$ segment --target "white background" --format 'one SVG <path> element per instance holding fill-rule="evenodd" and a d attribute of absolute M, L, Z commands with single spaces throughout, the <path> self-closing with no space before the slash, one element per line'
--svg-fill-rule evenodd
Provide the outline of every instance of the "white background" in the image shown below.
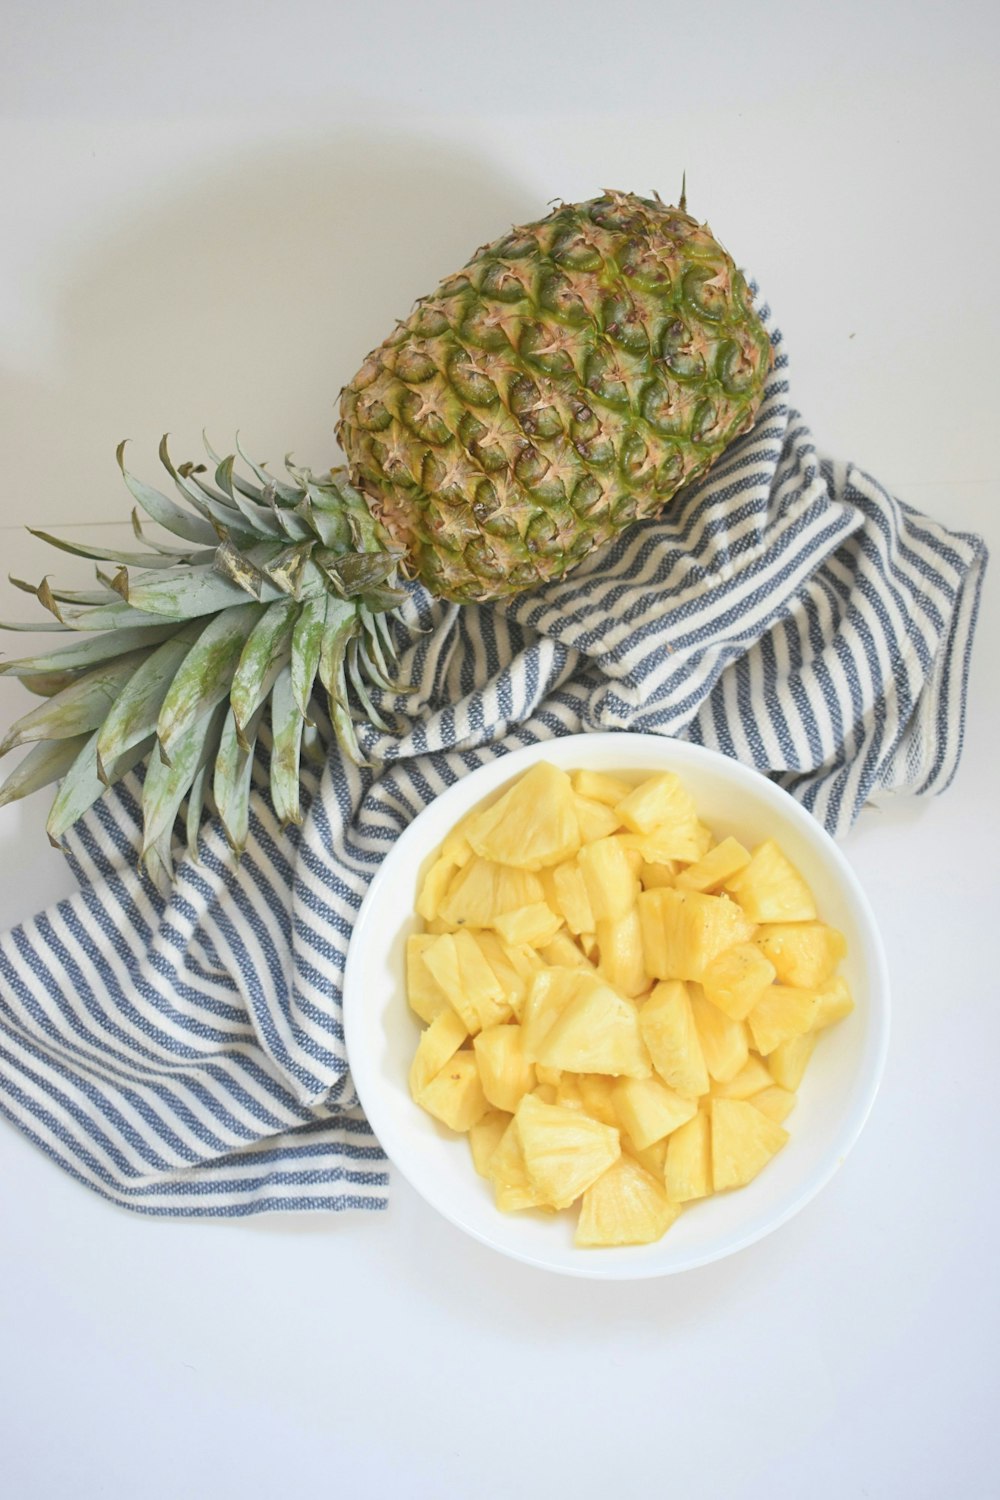
<path fill-rule="evenodd" d="M 0 56 L 0 544 L 5 568 L 34 577 L 54 565 L 23 524 L 79 529 L 128 517 L 113 447 L 133 438 L 132 468 L 152 478 L 159 433 L 172 431 L 176 457 L 193 454 L 203 424 L 222 447 L 238 426 L 257 455 L 329 463 L 336 391 L 413 300 L 507 226 L 611 185 L 675 198 L 686 169 L 689 202 L 760 281 L 788 338 L 794 398 L 823 449 L 856 460 L 913 505 L 998 542 L 996 57 L 1000 33 L 996 3 L 603 3 L 300 0 L 286 5 L 6 0 Z M 65 1178 L 9 1129 L 0 1130 L 0 1486 L 5 1496 L 194 1497 L 309 1492 L 414 1499 L 671 1494 L 689 1500 L 993 1499 L 1000 1491 L 997 1415 L 998 1070 L 996 602 L 989 577 L 974 658 L 965 755 L 955 786 L 936 804 L 869 810 L 844 846 L 881 920 L 895 987 L 895 1025 L 884 1088 L 860 1144 L 830 1187 L 787 1228 L 731 1261 L 660 1283 L 609 1285 L 565 1281 L 506 1262 L 451 1230 L 397 1180 L 387 1215 L 232 1224 L 147 1222 L 112 1208 Z M 7 926 L 70 890 L 70 875 L 44 841 L 45 796 L 0 812 L 0 923 Z M 17 685 L 1 684 L 0 719 L 21 711 Z M 9 590 L 1 612 L 28 618 L 30 600 Z"/>

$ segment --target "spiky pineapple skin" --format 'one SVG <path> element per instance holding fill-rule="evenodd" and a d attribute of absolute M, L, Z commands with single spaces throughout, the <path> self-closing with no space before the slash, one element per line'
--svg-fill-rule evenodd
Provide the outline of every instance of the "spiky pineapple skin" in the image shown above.
<path fill-rule="evenodd" d="M 582 204 L 566 205 L 478 250 L 465 268 L 441 283 L 369 358 L 342 393 L 338 434 L 356 483 L 394 539 L 406 549 L 409 570 L 433 592 L 460 603 L 506 597 L 561 576 L 636 520 L 658 514 L 682 486 L 703 475 L 734 438 L 752 427 L 771 364 L 771 348 L 741 273 L 707 228 L 678 208 L 628 194 L 610 192 Z"/>

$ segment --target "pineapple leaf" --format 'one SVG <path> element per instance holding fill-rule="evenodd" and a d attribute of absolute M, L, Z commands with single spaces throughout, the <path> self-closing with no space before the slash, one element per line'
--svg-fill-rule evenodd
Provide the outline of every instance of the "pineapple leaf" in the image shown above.
<path fill-rule="evenodd" d="M 216 479 L 219 486 L 250 523 L 255 533 L 274 539 L 281 539 L 285 533 L 270 510 L 260 503 L 260 495 L 234 472 L 235 457 L 230 456 L 217 463 Z"/>
<path fill-rule="evenodd" d="M 296 504 L 300 497 L 300 492 L 275 479 L 267 472 L 266 467 L 259 465 L 246 453 L 241 444 L 239 433 L 237 433 L 235 442 L 238 455 L 258 478 L 264 488 L 265 494 L 269 488 L 273 495 L 285 505 Z"/>
<path fill-rule="evenodd" d="M 309 541 L 296 543 L 284 548 L 263 565 L 267 575 L 282 592 L 299 597 L 306 566 L 310 559 L 315 542 Z"/>
<path fill-rule="evenodd" d="M 254 626 L 243 648 L 232 682 L 230 698 L 235 718 L 238 739 L 272 688 L 276 674 L 274 667 L 278 662 L 278 671 L 288 658 L 294 625 L 301 607 L 292 599 L 269 606 Z"/>
<path fill-rule="evenodd" d="M 149 580 L 142 578 L 130 586 L 129 597 L 134 606 L 149 615 L 182 620 L 226 610 L 230 606 L 247 604 L 247 595 L 243 589 L 211 567 L 185 570 L 168 570 Z M 265 582 L 260 593 L 263 602 L 274 602 L 284 596 L 281 590 Z"/>
<path fill-rule="evenodd" d="M 349 709 L 347 684 L 345 674 L 345 658 L 348 645 L 359 629 L 357 617 L 353 610 L 330 628 L 329 624 L 324 638 L 320 661 L 320 678 L 328 695 L 330 716 L 339 745 L 352 763 L 359 766 L 367 764 L 361 751 Z"/>
<path fill-rule="evenodd" d="M 299 766 L 302 734 L 305 720 L 295 700 L 292 684 L 292 672 L 290 663 L 279 674 L 271 696 L 271 714 L 273 738 L 271 757 L 271 793 L 275 814 L 281 823 L 301 823 Z"/>
<path fill-rule="evenodd" d="M 33 657 L 0 662 L 0 675 L 24 677 L 45 673 L 84 668 L 122 655 L 140 646 L 156 645 L 177 633 L 177 621 L 149 628 L 131 628 L 108 632 L 89 639 L 77 639 L 70 643 Z"/>
<path fill-rule="evenodd" d="M 214 565 L 217 571 L 235 583 L 247 593 L 260 600 L 265 582 L 264 574 L 246 554 L 238 550 L 227 537 L 216 551 Z"/>
<path fill-rule="evenodd" d="M 235 718 L 231 710 L 224 723 L 215 765 L 213 789 L 216 806 L 227 840 L 234 852 L 241 853 L 245 847 L 249 829 L 249 809 L 255 748 L 259 728 L 266 707 L 262 702 L 242 732 L 242 743 Z"/>
<path fill-rule="evenodd" d="M 76 672 L 55 672 L 51 673 L 41 673 L 20 677 L 21 685 L 28 691 L 38 696 L 49 698 L 78 679 L 81 674 Z"/>
<path fill-rule="evenodd" d="M 80 734 L 71 738 L 37 743 L 22 759 L 0 786 L 0 807 L 12 802 L 63 778 L 91 736 Z"/>
<path fill-rule="evenodd" d="M 175 466 L 168 452 L 168 435 L 164 434 L 158 449 L 160 460 L 174 482 L 178 491 L 210 526 L 216 536 L 233 531 L 253 540 L 251 527 L 242 524 L 242 517 L 226 498 L 199 479 L 199 470 L 190 463 L 182 464 L 179 470 Z"/>
<path fill-rule="evenodd" d="M 163 567 L 164 554 L 177 564 L 186 562 L 193 557 L 202 558 L 203 554 L 172 548 L 165 554 L 156 551 L 147 554 L 126 552 L 119 550 L 69 541 L 42 530 L 28 527 L 28 532 L 49 545 L 68 554 L 96 561 L 112 562 L 141 569 L 153 567 Z M 213 534 L 213 547 L 217 540 Z"/>
<path fill-rule="evenodd" d="M 96 632 L 113 631 L 128 627 L 155 626 L 162 618 L 162 614 L 141 609 L 131 603 L 119 601 L 90 609 L 61 613 L 59 617 L 69 629 L 79 632 Z"/>
<path fill-rule="evenodd" d="M 293 629 L 291 663 L 293 697 L 305 721 L 309 722 L 309 704 L 319 663 L 328 614 L 328 605 L 336 609 L 336 604 L 325 594 L 308 600 L 302 606 Z"/>
<path fill-rule="evenodd" d="M 360 641 L 355 636 L 350 642 L 346 658 L 347 672 L 354 692 L 368 721 L 384 732 L 389 732 L 390 728 L 373 704 L 365 682 L 364 665 L 364 658 L 360 656 Z"/>
<path fill-rule="evenodd" d="M 88 737 L 65 775 L 49 814 L 46 827 L 51 842 L 58 846 L 64 834 L 101 796 L 109 785 L 120 779 L 148 754 L 154 743 L 152 738 L 139 743 L 121 756 L 110 766 L 105 767 L 106 781 L 97 775 L 96 756 L 97 732 Z"/>
<path fill-rule="evenodd" d="M 199 515 L 192 515 L 166 496 L 132 476 L 125 467 L 124 458 L 125 442 L 117 448 L 117 459 L 127 486 L 140 507 L 156 522 L 172 533 L 198 546 L 214 548 L 218 540 L 215 528 Z"/>
<path fill-rule="evenodd" d="M 105 777 L 105 763 L 111 764 L 123 753 L 155 734 L 162 703 L 189 650 L 201 631 L 201 621 L 196 621 L 183 628 L 149 653 L 135 672 L 124 691 L 120 693 L 100 727 L 96 749 L 98 776 Z"/>
<path fill-rule="evenodd" d="M 202 817 L 208 786 L 209 765 L 205 763 L 195 776 L 189 793 L 185 821 L 185 830 L 188 852 L 192 860 L 198 861 L 198 841 Z"/>
<path fill-rule="evenodd" d="M 43 587 L 53 600 L 77 606 L 96 606 L 108 603 L 113 596 L 110 589 L 106 586 L 100 591 L 75 591 L 50 588 L 47 579 L 36 585 L 9 574 L 8 579 L 11 584 L 23 592 L 31 594 L 42 602 L 41 593 Z"/>
<path fill-rule="evenodd" d="M 207 623 L 188 652 L 164 698 L 157 722 L 157 734 L 162 758 L 170 765 L 187 739 L 193 726 L 215 705 L 229 696 L 233 674 L 250 633 L 264 612 L 264 605 L 245 603 L 237 607 L 225 610 Z"/>
<path fill-rule="evenodd" d="M 148 852 L 164 834 L 170 831 L 182 803 L 198 772 L 216 753 L 222 726 L 228 707 L 223 700 L 186 725 L 173 741 L 171 761 L 167 764 L 159 750 L 151 754 L 143 789 L 143 808 L 144 826 L 141 859 L 145 860 Z"/>
<path fill-rule="evenodd" d="M 135 672 L 147 658 L 147 650 L 138 650 L 96 667 L 17 720 L 0 743 L 0 757 L 19 745 L 38 740 L 71 738 L 98 728 Z"/>

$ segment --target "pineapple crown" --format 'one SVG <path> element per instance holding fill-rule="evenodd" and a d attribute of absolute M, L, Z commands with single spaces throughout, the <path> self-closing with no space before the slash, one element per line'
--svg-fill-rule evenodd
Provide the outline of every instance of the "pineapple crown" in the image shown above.
<path fill-rule="evenodd" d="M 287 479 L 277 479 L 242 452 L 222 458 L 205 441 L 213 475 L 205 464 L 173 464 L 165 437 L 159 455 L 182 503 L 139 480 L 125 467 L 123 443 L 116 455 L 133 500 L 132 527 L 144 550 L 132 552 L 71 542 L 38 530 L 32 533 L 62 551 L 95 560 L 97 589 L 79 592 L 12 578 L 16 587 L 33 594 L 55 619 L 47 625 L 3 624 L 2 629 L 52 631 L 77 637 L 35 657 L 0 662 L 0 673 L 16 676 L 45 702 L 16 721 L 0 744 L 0 755 L 26 743 L 34 746 L 0 788 L 0 805 L 60 779 L 47 827 L 54 844 L 103 792 L 146 756 L 143 859 L 154 874 L 170 878 L 172 824 L 186 796 L 188 843 L 194 850 L 203 806 L 212 803 L 235 850 L 242 850 L 247 837 L 253 751 L 270 702 L 272 799 L 282 821 L 299 822 L 299 755 L 317 750 L 311 703 L 318 678 L 340 746 L 355 763 L 362 763 L 354 714 L 385 730 L 370 689 L 404 690 L 393 678 L 395 649 L 384 615 L 406 597 L 395 581 L 401 555 L 342 470 L 318 476 L 285 460 Z M 171 536 L 167 543 L 144 532 L 140 511 Z"/>

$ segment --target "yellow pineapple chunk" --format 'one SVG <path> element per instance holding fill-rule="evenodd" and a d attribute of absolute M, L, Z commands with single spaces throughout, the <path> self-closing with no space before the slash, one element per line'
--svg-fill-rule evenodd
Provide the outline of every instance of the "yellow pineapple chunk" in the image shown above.
<path fill-rule="evenodd" d="M 613 834 L 621 827 L 621 820 L 613 809 L 603 802 L 576 795 L 575 806 L 579 825 L 581 841 L 585 844 Z"/>
<path fill-rule="evenodd" d="M 693 1098 L 709 1091 L 709 1076 L 695 1025 L 687 987 L 681 981 L 668 981 L 657 985 L 648 999 L 642 1004 L 639 1014 L 640 1030 L 656 1072 L 666 1084 L 680 1094 Z"/>
<path fill-rule="evenodd" d="M 493 931 L 478 931 L 472 934 L 479 949 L 500 985 L 505 1004 L 510 1007 L 516 1018 L 520 1018 L 527 992 L 538 968 L 538 962 L 528 963 L 523 956 L 529 952 L 534 960 L 534 951 L 507 947 Z"/>
<path fill-rule="evenodd" d="M 767 840 L 754 850 L 750 863 L 727 883 L 727 888 L 735 897 L 752 922 L 764 924 L 813 921 L 817 918 L 815 903 L 809 888 L 800 874 L 773 840 Z"/>
<path fill-rule="evenodd" d="M 540 957 L 549 965 L 559 967 L 577 967 L 594 973 L 594 967 L 585 956 L 582 950 L 566 932 L 559 931 L 549 943 L 539 950 Z"/>
<path fill-rule="evenodd" d="M 474 1034 L 484 1027 L 508 1019 L 510 1012 L 502 987 L 471 933 L 460 931 L 453 934 L 441 934 L 423 951 L 423 961 L 445 994 L 450 1004 L 462 1019 L 469 1034 Z"/>
<path fill-rule="evenodd" d="M 552 873 L 555 900 L 554 909 L 563 916 L 570 931 L 575 934 L 595 931 L 595 919 L 591 906 L 583 873 L 576 860 L 556 866 Z"/>
<path fill-rule="evenodd" d="M 763 994 L 748 1016 L 748 1023 L 753 1037 L 755 1049 L 763 1056 L 769 1056 L 782 1043 L 811 1029 L 819 1007 L 819 991 L 772 985 Z"/>
<path fill-rule="evenodd" d="M 749 1057 L 749 1045 L 745 1024 L 732 1019 L 710 1002 L 699 985 L 692 983 L 689 987 L 689 996 L 696 1028 L 708 1071 L 713 1080 L 725 1082 L 735 1077 L 746 1064 Z"/>
<path fill-rule="evenodd" d="M 544 1065 L 578 1073 L 600 1073 L 615 1076 L 645 1077 L 651 1073 L 650 1061 L 640 1031 L 638 1014 L 634 1005 L 596 977 L 581 971 L 575 971 L 576 993 L 547 1031 L 537 1050 L 537 1060 Z"/>
<path fill-rule="evenodd" d="M 529 1184 L 540 1200 L 557 1209 L 568 1207 L 621 1155 L 618 1129 L 600 1123 L 577 1111 L 543 1103 L 529 1093 L 520 1101 L 513 1122 L 520 1143 Z"/>
<path fill-rule="evenodd" d="M 631 1245 L 652 1243 L 661 1239 L 681 1211 L 679 1205 L 670 1203 L 661 1182 L 635 1160 L 623 1155 L 584 1192 L 574 1243 L 581 1246 Z"/>
<path fill-rule="evenodd" d="M 581 1087 L 581 1075 L 555 1070 L 551 1071 L 559 1071 L 559 1078 L 555 1088 L 555 1098 L 551 1101 L 563 1107 L 577 1110 L 586 1114 Z"/>
<path fill-rule="evenodd" d="M 710 1195 L 713 1190 L 709 1115 L 706 1111 L 698 1110 L 692 1118 L 672 1132 L 668 1138 L 665 1165 L 665 1183 L 668 1199 L 676 1205 Z"/>
<path fill-rule="evenodd" d="M 795 1106 L 797 1096 L 794 1091 L 775 1085 L 753 1095 L 750 1101 L 754 1107 L 778 1124 L 782 1124 Z"/>
<path fill-rule="evenodd" d="M 459 867 L 453 859 L 438 857 L 427 871 L 422 882 L 416 905 L 417 913 L 428 922 L 439 916 L 439 907 L 451 881 Z"/>
<path fill-rule="evenodd" d="M 523 775 L 492 805 L 472 820 L 465 834 L 474 851 L 481 857 L 518 868 L 536 871 L 544 867 L 557 864 L 573 856 L 580 847 L 580 833 L 571 781 L 564 772 L 546 762 L 539 762 Z"/>
<path fill-rule="evenodd" d="M 446 1006 L 422 1033 L 409 1071 L 409 1084 L 412 1097 L 419 1103 L 424 1090 L 436 1075 L 443 1069 L 465 1041 L 468 1033 L 464 1023 L 450 1006 Z"/>
<path fill-rule="evenodd" d="M 642 890 L 656 889 L 674 885 L 677 872 L 683 867 L 678 861 L 668 860 L 658 864 L 648 862 L 644 859 L 640 867 L 639 873 Z"/>
<path fill-rule="evenodd" d="M 726 897 L 670 888 L 643 891 L 638 900 L 647 973 L 658 978 L 700 980 L 713 959 L 727 948 L 747 940 L 753 932 L 753 925 L 737 905 Z"/>
<path fill-rule="evenodd" d="M 558 1069 L 546 1068 L 543 1066 L 535 1065 L 536 1076 L 538 1084 L 557 1086 L 560 1084 L 562 1077 L 562 1071 Z"/>
<path fill-rule="evenodd" d="M 655 1077 L 645 1079 L 621 1079 L 613 1085 L 612 1098 L 619 1122 L 637 1149 L 642 1150 L 663 1139 L 693 1116 L 698 1108 L 695 1100 L 678 1094 Z"/>
<path fill-rule="evenodd" d="M 545 899 L 542 883 L 537 874 L 473 857 L 458 871 L 438 905 L 438 915 L 454 925 L 480 928 L 493 927 L 496 918 Z"/>
<path fill-rule="evenodd" d="M 638 891 L 638 882 L 632 870 L 624 847 L 617 837 L 611 836 L 586 845 L 579 851 L 578 864 L 584 879 L 591 911 L 596 920 L 618 919 L 625 916 L 634 905 Z"/>
<path fill-rule="evenodd" d="M 543 900 L 496 917 L 493 922 L 494 929 L 508 946 L 523 945 L 540 947 L 549 943 L 563 925 L 561 920 Z"/>
<path fill-rule="evenodd" d="M 793 1092 L 799 1087 L 818 1040 L 816 1032 L 812 1031 L 801 1035 L 794 1036 L 776 1046 L 768 1057 L 768 1069 L 775 1083 L 785 1089 Z"/>
<path fill-rule="evenodd" d="M 478 810 L 473 810 L 454 827 L 445 838 L 440 849 L 440 858 L 451 861 L 459 868 L 465 865 L 472 856 L 472 849 L 466 836 L 466 830 L 478 814 Z"/>
<path fill-rule="evenodd" d="M 754 936 L 753 942 L 772 965 L 779 983 L 804 988 L 817 988 L 831 978 L 838 964 L 846 954 L 846 941 L 839 931 L 819 921 L 770 924 L 760 927 Z"/>
<path fill-rule="evenodd" d="M 598 971 L 613 988 L 623 995 L 632 998 L 642 995 L 650 988 L 652 983 L 645 970 L 641 927 L 638 912 L 634 908 L 621 918 L 601 920 L 597 925 L 596 935 L 600 957 Z"/>
<path fill-rule="evenodd" d="M 424 963 L 423 954 L 428 945 L 436 941 L 431 934 L 411 934 L 407 940 L 407 996 L 410 1007 L 423 1021 L 430 1024 L 441 1011 L 450 1009 L 447 997 Z"/>
<path fill-rule="evenodd" d="M 439 935 L 445 933 L 453 933 L 458 930 L 455 924 L 450 923 L 439 917 L 435 917 L 425 921 L 425 932 L 430 935 Z"/>
<path fill-rule="evenodd" d="M 574 968 L 553 968 L 542 970 L 536 975 L 528 992 L 521 1018 L 522 1031 L 521 1040 L 524 1056 L 528 1061 L 539 1064 L 538 1052 L 553 1025 L 577 994 L 580 970 Z"/>
<path fill-rule="evenodd" d="M 663 865 L 691 865 L 705 853 L 709 836 L 694 819 L 686 823 L 658 828 L 648 834 L 629 833 L 616 835 L 626 846 L 640 856 L 644 863 Z"/>
<path fill-rule="evenodd" d="M 555 1104 L 559 1102 L 557 1089 L 554 1085 L 548 1084 L 538 1084 L 532 1092 L 533 1096 L 541 1102 L 548 1104 Z"/>
<path fill-rule="evenodd" d="M 515 1023 L 492 1026 L 481 1031 L 474 1039 L 473 1049 L 478 1064 L 483 1091 L 489 1103 L 495 1108 L 512 1114 L 522 1096 L 535 1088 L 535 1067 L 524 1058 L 521 1042 L 521 1027 Z"/>
<path fill-rule="evenodd" d="M 717 1081 L 712 1084 L 711 1093 L 713 1097 L 746 1099 L 772 1086 L 773 1080 L 772 1075 L 760 1057 L 751 1053 L 746 1063 L 731 1079 L 721 1082 Z"/>
<path fill-rule="evenodd" d="M 580 1100 L 584 1112 L 592 1118 L 617 1129 L 620 1123 L 614 1102 L 613 1093 L 617 1080 L 611 1076 L 591 1073 L 582 1073 L 577 1075 L 567 1074 L 567 1078 L 575 1076 Z"/>
<path fill-rule="evenodd" d="M 665 1168 L 667 1147 L 669 1137 L 665 1136 L 648 1146 L 640 1149 L 624 1130 L 620 1132 L 623 1153 L 627 1153 L 636 1160 L 662 1184 L 665 1179 Z"/>
<path fill-rule="evenodd" d="M 697 822 L 697 812 L 694 801 L 674 772 L 663 772 L 651 776 L 630 791 L 617 805 L 615 809 L 622 823 L 634 833 L 648 834 L 658 829 Z"/>
<path fill-rule="evenodd" d="M 713 1186 L 716 1192 L 743 1186 L 755 1177 L 789 1139 L 788 1133 L 777 1123 L 757 1109 L 750 1101 L 717 1099 L 711 1104 L 711 1149 Z"/>
<path fill-rule="evenodd" d="M 601 772 L 582 770 L 573 774 L 572 781 L 573 788 L 577 795 L 604 803 L 613 808 L 631 792 L 630 782 Z"/>
<path fill-rule="evenodd" d="M 854 1010 L 854 1003 L 850 990 L 845 980 L 840 976 L 836 976 L 827 983 L 821 986 L 819 992 L 819 1003 L 813 1026 L 815 1030 L 823 1029 L 843 1019 Z"/>
<path fill-rule="evenodd" d="M 542 1206 L 542 1201 L 538 1193 L 529 1180 L 515 1120 L 512 1116 L 508 1125 L 489 1157 L 487 1175 L 493 1186 L 497 1208 L 506 1213 Z"/>
<path fill-rule="evenodd" d="M 774 967 L 754 943 L 737 943 L 717 955 L 704 971 L 702 983 L 707 998 L 728 1016 L 735 1020 L 743 1020 L 776 977 Z"/>
<path fill-rule="evenodd" d="M 422 1090 L 418 1101 L 423 1108 L 456 1132 L 466 1132 L 487 1113 L 488 1104 L 482 1089 L 476 1059 L 471 1051 L 458 1051 L 451 1059 Z"/>
<path fill-rule="evenodd" d="M 468 1135 L 474 1166 L 477 1173 L 485 1178 L 489 1178 L 489 1164 L 494 1152 L 510 1123 L 511 1115 L 492 1108 L 480 1120 L 470 1127 Z"/>
<path fill-rule="evenodd" d="M 677 887 L 705 892 L 714 891 L 748 865 L 752 856 L 734 837 L 727 837 L 679 874 L 676 881 Z"/>

